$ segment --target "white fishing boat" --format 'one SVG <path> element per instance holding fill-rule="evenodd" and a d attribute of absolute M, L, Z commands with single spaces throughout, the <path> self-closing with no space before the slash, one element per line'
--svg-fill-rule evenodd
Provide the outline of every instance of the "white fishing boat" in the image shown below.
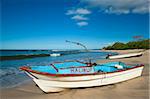
<path fill-rule="evenodd" d="M 35 66 L 21 67 L 20 69 L 25 71 L 33 80 L 39 87 L 42 90 L 47 93 L 48 92 L 58 92 L 62 91 L 66 89 L 82 87 L 89 87 L 105 85 L 112 84 L 124 81 L 141 76 L 144 65 L 138 65 L 130 66 L 132 65 L 127 65 L 121 62 L 110 62 L 103 64 L 98 64 L 74 62 L 64 62 L 62 63 L 58 63 L 52 64 L 48 66 Z"/>
<path fill-rule="evenodd" d="M 54 53 L 50 54 L 50 56 L 57 57 L 57 56 L 61 56 L 61 54 L 59 53 Z"/>
<path fill-rule="evenodd" d="M 134 53 L 130 53 L 117 55 L 109 55 L 105 58 L 108 59 L 116 59 L 123 58 L 136 57 L 144 55 L 143 54 L 143 52 L 138 52 Z"/>
<path fill-rule="evenodd" d="M 100 86 L 105 85 L 112 84 L 124 81 L 138 77 L 142 75 L 142 71 L 144 67 L 144 65 L 136 65 L 130 66 L 132 65 L 127 65 L 121 62 L 110 62 L 102 64 L 100 64 L 92 63 L 90 59 L 89 58 L 89 62 L 85 63 L 79 61 L 56 63 L 51 64 L 48 66 L 24 66 L 20 68 L 21 70 L 25 71 L 26 74 L 30 76 L 40 89 L 47 93 L 50 92 L 58 92 L 62 91 L 66 89 L 82 87 L 87 87 Z M 86 47 L 86 46 L 80 43 L 76 42 L 66 41 L 74 44 L 82 46 L 87 52 L 89 51 Z"/>

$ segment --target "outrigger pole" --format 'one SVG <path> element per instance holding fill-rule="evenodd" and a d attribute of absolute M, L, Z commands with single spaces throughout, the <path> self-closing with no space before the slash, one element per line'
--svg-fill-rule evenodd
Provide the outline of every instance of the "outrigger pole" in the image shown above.
<path fill-rule="evenodd" d="M 85 50 L 85 51 L 89 52 L 89 51 L 86 46 L 78 42 L 74 42 L 66 40 L 66 42 L 72 43 L 83 47 Z"/>
<path fill-rule="evenodd" d="M 66 40 L 66 42 L 72 43 L 83 47 L 84 48 L 86 52 L 90 52 L 89 51 L 86 46 L 78 42 L 74 42 Z M 91 59 L 88 58 L 90 65 L 91 63 Z"/>

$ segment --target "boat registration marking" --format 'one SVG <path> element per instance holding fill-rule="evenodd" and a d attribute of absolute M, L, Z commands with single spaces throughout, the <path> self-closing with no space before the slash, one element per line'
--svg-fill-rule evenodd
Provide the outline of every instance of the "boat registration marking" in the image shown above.
<path fill-rule="evenodd" d="M 82 68 L 71 68 L 70 71 L 72 73 L 83 73 L 81 74 L 86 73 L 94 73 L 94 71 L 93 67 L 86 67 Z"/>

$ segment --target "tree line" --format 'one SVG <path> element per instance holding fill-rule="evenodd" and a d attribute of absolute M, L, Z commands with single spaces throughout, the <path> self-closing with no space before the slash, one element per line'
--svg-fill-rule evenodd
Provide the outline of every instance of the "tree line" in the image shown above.
<path fill-rule="evenodd" d="M 150 39 L 145 39 L 147 40 L 132 41 L 131 41 L 127 43 L 117 42 L 110 46 L 105 47 L 102 49 L 111 50 L 119 50 L 132 49 L 149 49 L 150 47 L 150 43 L 149 45 Z"/>

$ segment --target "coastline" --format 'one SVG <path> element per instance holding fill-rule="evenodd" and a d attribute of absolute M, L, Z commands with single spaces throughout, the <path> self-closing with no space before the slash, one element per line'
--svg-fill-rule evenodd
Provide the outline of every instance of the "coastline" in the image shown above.
<path fill-rule="evenodd" d="M 75 98 L 84 99 L 120 99 L 118 98 L 125 99 L 149 99 L 149 66 L 150 64 L 148 60 L 149 58 L 150 50 L 146 50 L 144 54 L 140 57 L 129 58 L 121 59 L 116 59 L 112 61 L 121 61 L 126 63 L 137 64 L 143 64 L 145 65 L 142 76 L 131 80 L 116 84 L 98 87 L 86 88 L 84 88 L 70 89 L 63 92 L 57 93 L 53 93 L 47 94 L 43 93 L 40 89 L 36 87 L 34 83 L 31 81 L 28 82 L 19 86 L 13 88 L 3 89 L 2 89 L 0 93 L 1 99 L 77 99 Z M 135 50 L 103 50 L 105 51 L 112 52 L 116 52 L 120 54 L 131 52 L 135 52 Z M 99 63 L 107 61 L 108 60 L 98 60 L 97 62 Z M 136 51 L 140 51 L 138 50 L 136 50 Z"/>

